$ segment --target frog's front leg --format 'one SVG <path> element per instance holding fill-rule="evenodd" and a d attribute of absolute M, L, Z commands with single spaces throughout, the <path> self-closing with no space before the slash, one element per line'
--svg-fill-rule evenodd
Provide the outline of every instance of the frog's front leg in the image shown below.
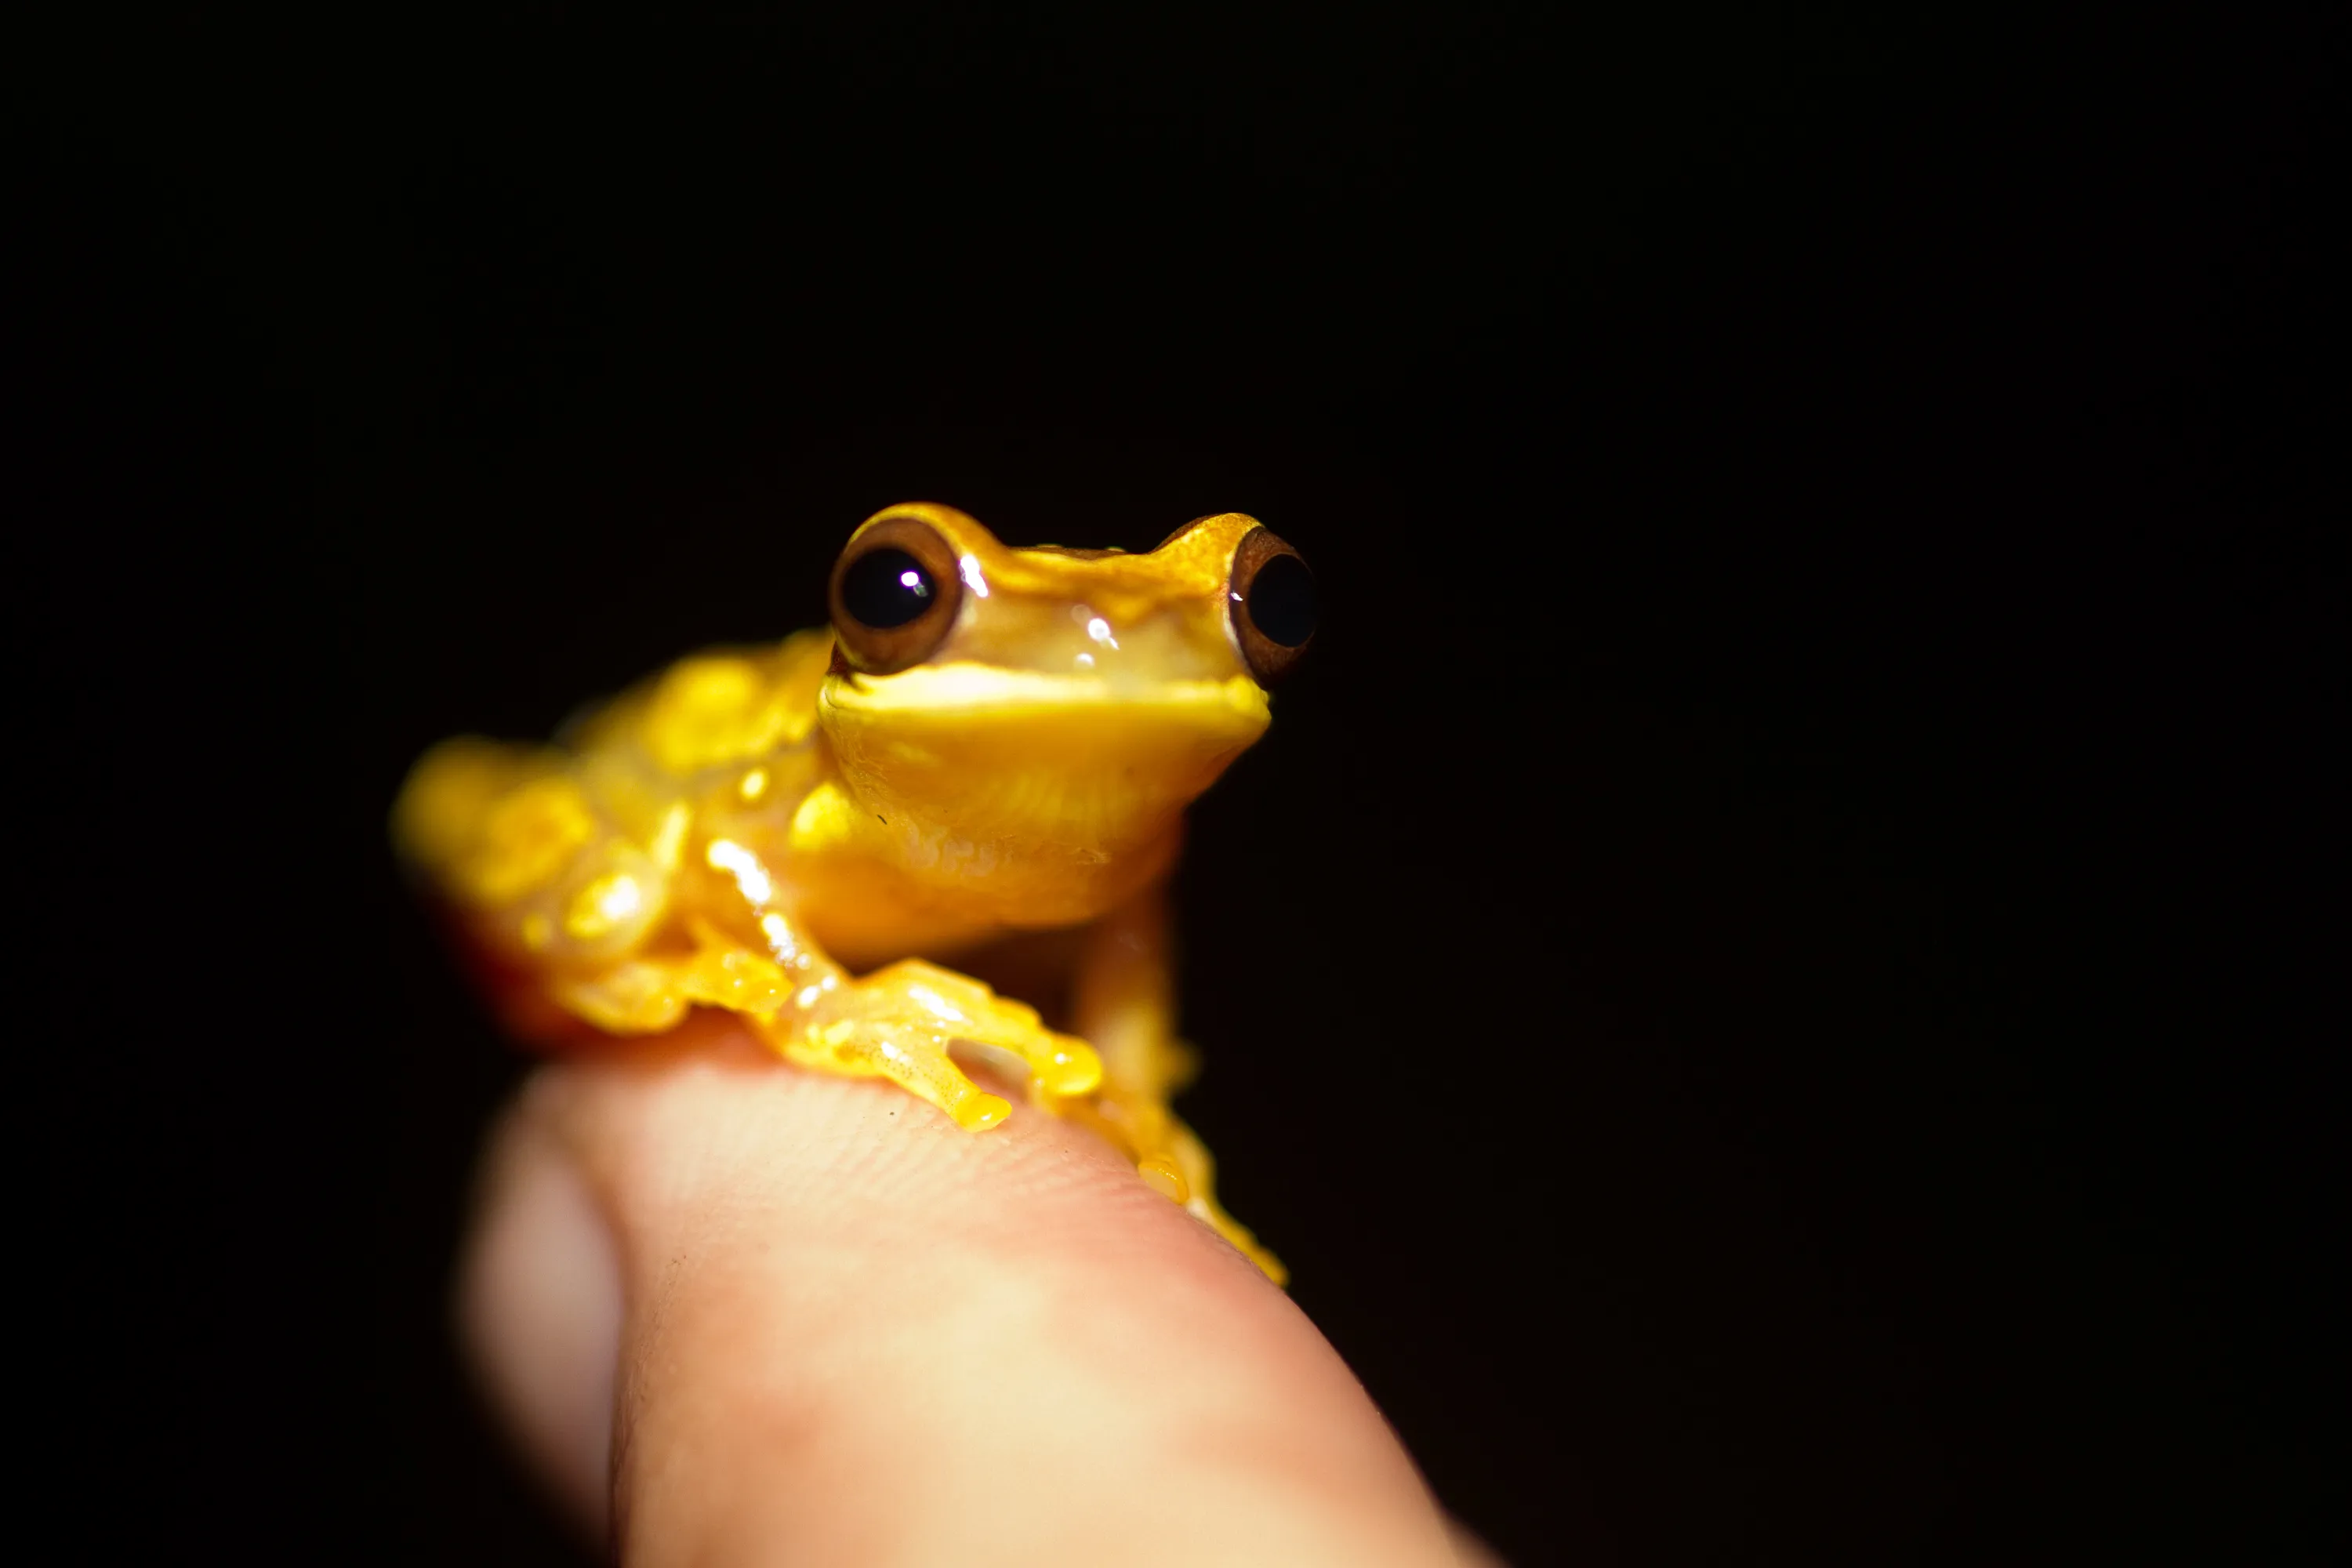
<path fill-rule="evenodd" d="M 1045 1105 L 1091 1092 L 1101 1079 L 1100 1059 L 1087 1042 L 1046 1029 L 1035 1011 L 961 974 L 922 961 L 902 961 L 861 977 L 851 977 L 773 909 L 758 914 L 765 952 L 702 921 L 690 922 L 696 947 L 690 954 L 637 958 L 591 975 L 558 983 L 554 999 L 580 1016 L 627 1033 L 668 1026 L 692 1005 L 723 1008 L 742 1015 L 761 1038 L 790 1061 L 814 1070 L 887 1079 L 943 1110 L 961 1126 L 975 1131 L 993 1126 L 1009 1114 L 1008 1101 L 978 1087 L 950 1056 L 955 1042 L 968 1042 L 1020 1064 L 1034 1099 Z"/>
<path fill-rule="evenodd" d="M 856 979 L 804 988 L 788 1012 L 754 1023 L 764 1037 L 790 1060 L 820 1069 L 886 1077 L 939 1107 L 967 1130 L 992 1127 L 1010 1112 L 1005 1100 L 979 1089 L 950 1057 L 950 1046 L 961 1040 L 1012 1058 L 1027 1073 L 1032 1099 L 1045 1106 L 1094 1090 L 1101 1080 L 1101 1059 L 1087 1042 L 1046 1029 L 1034 1009 L 997 994 L 982 983 L 920 960 L 907 960 Z"/>
<path fill-rule="evenodd" d="M 1190 1080 L 1197 1068 L 1195 1056 L 1176 1036 L 1170 919 L 1164 891 L 1154 888 L 1110 913 L 1093 929 L 1079 961 L 1073 997 L 1073 1026 L 1101 1052 L 1103 1083 L 1091 1103 L 1068 1114 L 1089 1123 L 1133 1159 L 1143 1179 L 1212 1226 L 1279 1285 L 1287 1276 L 1281 1263 L 1215 1201 L 1213 1160 L 1197 1136 L 1170 1110 L 1169 1099 Z"/>

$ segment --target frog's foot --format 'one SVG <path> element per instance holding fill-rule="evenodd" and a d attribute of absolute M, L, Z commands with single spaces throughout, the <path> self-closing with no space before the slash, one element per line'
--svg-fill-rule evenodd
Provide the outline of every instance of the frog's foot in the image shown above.
<path fill-rule="evenodd" d="M 1217 1202 L 1213 1194 L 1213 1161 L 1198 1137 L 1158 1099 L 1107 1088 L 1083 1109 L 1065 1113 L 1089 1125 L 1134 1161 L 1139 1176 L 1149 1184 L 1202 1221 L 1251 1261 L 1278 1287 L 1287 1280 L 1287 1269 Z"/>
<path fill-rule="evenodd" d="M 1101 1059 L 1087 1042 L 1046 1029 L 1034 1009 L 998 995 L 983 984 L 933 964 L 909 959 L 859 979 L 839 981 L 761 1026 L 763 1035 L 788 1060 L 821 1070 L 886 1078 L 942 1110 L 965 1129 L 979 1131 L 997 1124 L 1009 1113 L 1009 1102 L 979 1088 L 950 1057 L 953 1044 L 967 1041 L 1025 1075 L 1032 1102 L 1045 1106 L 1091 1092 L 1102 1079 Z"/>
<path fill-rule="evenodd" d="M 1190 1212 L 1208 1225 L 1258 1268 L 1277 1287 L 1286 1283 L 1287 1270 L 1276 1257 L 1259 1244 L 1254 1233 L 1223 1209 L 1213 1194 L 1213 1163 L 1205 1147 L 1187 1125 L 1171 1116 L 1171 1131 L 1169 1153 L 1184 1177 L 1190 1193 L 1181 1200 Z"/>

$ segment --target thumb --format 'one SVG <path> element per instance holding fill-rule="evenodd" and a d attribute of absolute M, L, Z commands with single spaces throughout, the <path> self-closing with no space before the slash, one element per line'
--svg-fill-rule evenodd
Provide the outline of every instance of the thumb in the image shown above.
<path fill-rule="evenodd" d="M 549 1068 L 531 1081 L 495 1137 L 458 1292 L 462 1333 L 493 1401 L 574 1517 L 610 1534 L 624 1563 L 1314 1563 L 1433 1564 L 1462 1561 L 1411 1461 L 1338 1355 L 1281 1290 L 1086 1132 L 1022 1106 L 1003 1128 L 975 1136 L 888 1087 L 786 1069 L 734 1028 L 719 1024 L 689 1038 Z"/>

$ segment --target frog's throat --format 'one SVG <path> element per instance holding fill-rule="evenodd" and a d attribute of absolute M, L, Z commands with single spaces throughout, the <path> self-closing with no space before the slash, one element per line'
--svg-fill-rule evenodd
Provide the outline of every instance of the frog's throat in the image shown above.
<path fill-rule="evenodd" d="M 1155 682 L 1135 690 L 1096 679 L 950 665 L 878 679 L 828 679 L 819 699 L 819 717 L 845 788 L 897 843 L 890 855 L 919 878 L 941 847 L 956 847 L 957 879 L 968 884 L 977 864 L 996 868 L 982 879 L 1012 889 L 1039 878 L 1110 889 L 1139 858 L 1161 856 L 1179 816 L 1268 725 L 1266 694 L 1247 678 Z"/>

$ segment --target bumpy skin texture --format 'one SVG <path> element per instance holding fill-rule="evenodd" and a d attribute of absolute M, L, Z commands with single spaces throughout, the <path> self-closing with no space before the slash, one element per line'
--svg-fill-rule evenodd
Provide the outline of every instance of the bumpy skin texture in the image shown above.
<path fill-rule="evenodd" d="M 1164 885 L 1181 840 L 1181 811 L 1266 728 L 1268 699 L 1244 660 L 1229 608 L 1235 552 L 1259 525 L 1239 513 L 1200 519 L 1144 555 L 1009 548 L 952 508 L 910 503 L 878 513 L 853 535 L 843 559 L 913 533 L 940 569 L 919 661 L 882 674 L 856 629 L 800 632 L 777 646 L 690 657 L 582 719 L 552 747 L 453 739 L 421 759 L 395 806 L 395 837 L 502 984 L 518 1026 L 551 1039 L 572 1019 L 613 1035 L 666 1032 L 698 1005 L 739 1013 L 778 1054 L 806 1069 L 889 1079 L 976 1132 L 1003 1121 L 1009 1106 L 968 1078 L 950 1047 L 974 1047 L 1043 1109 L 1093 1128 L 1132 1160 L 1143 1179 L 1211 1225 L 1279 1282 L 1281 1266 L 1214 1202 L 1210 1157 L 1168 1104 L 1191 1074 L 1191 1054 L 1174 1035 Z M 938 962 L 993 952 L 1059 1000 L 1055 1019 Z"/>

